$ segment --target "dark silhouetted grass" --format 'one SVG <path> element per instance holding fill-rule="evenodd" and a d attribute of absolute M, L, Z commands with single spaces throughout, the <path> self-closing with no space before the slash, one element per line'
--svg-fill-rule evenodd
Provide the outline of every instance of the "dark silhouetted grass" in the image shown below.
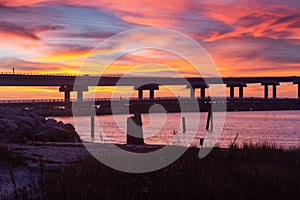
<path fill-rule="evenodd" d="M 192 148 L 187 151 L 182 157 L 167 167 L 158 171 L 142 174 L 132 174 L 120 172 L 107 167 L 91 157 L 81 160 L 68 168 L 61 169 L 56 175 L 48 176 L 45 180 L 43 187 L 45 198 L 50 199 L 140 199 L 300 199 L 300 149 L 286 150 L 276 149 L 275 146 L 264 144 L 255 145 L 251 144 L 245 144 L 241 147 L 234 146 L 228 149 L 223 149 L 215 148 L 206 158 L 198 160 L 198 149 Z"/>
<path fill-rule="evenodd" d="M 21 165 L 23 162 L 23 158 L 17 155 L 14 155 L 14 154 L 11 150 L 7 144 L 0 144 L 0 165 L 2 161 L 3 162 L 8 162 L 13 165 Z"/>

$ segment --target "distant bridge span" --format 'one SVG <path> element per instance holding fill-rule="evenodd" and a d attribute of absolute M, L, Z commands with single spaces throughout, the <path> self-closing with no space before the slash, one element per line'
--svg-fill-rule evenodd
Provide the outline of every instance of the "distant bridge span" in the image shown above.
<path fill-rule="evenodd" d="M 200 88 L 201 92 L 201 98 L 205 98 L 205 89 L 207 88 L 212 84 L 226 84 L 226 87 L 230 87 L 230 98 L 234 98 L 234 88 L 239 87 L 239 98 L 243 98 L 243 88 L 250 84 L 258 83 L 264 86 L 264 97 L 269 99 L 268 89 L 269 85 L 273 87 L 273 98 L 277 98 L 277 92 L 276 87 L 283 82 L 290 82 L 294 84 L 298 84 L 298 98 L 300 98 L 300 76 L 266 77 L 228 77 L 220 79 L 212 77 L 203 79 L 204 78 L 191 77 L 187 78 L 173 77 L 159 77 L 127 76 L 123 77 L 119 76 L 96 76 L 82 75 L 78 76 L 74 75 L 49 75 L 27 74 L 12 74 L 0 74 L 0 86 L 55 86 L 59 87 L 59 91 L 65 93 L 65 101 L 70 102 L 70 91 L 77 91 L 77 98 L 79 101 L 83 99 L 83 92 L 88 90 L 88 86 L 131 86 L 136 90 L 138 90 L 138 98 L 143 100 L 143 90 L 150 90 L 150 99 L 154 99 L 154 91 L 159 89 L 159 85 L 186 85 L 190 90 L 190 97 L 195 99 L 195 89 Z M 76 83 L 77 88 L 74 88 L 75 80 L 79 82 Z M 147 85 L 140 86 L 141 83 L 145 83 Z"/>
<path fill-rule="evenodd" d="M 0 100 L 0 107 L 10 106 L 29 109 L 30 110 L 34 109 L 39 114 L 47 116 L 73 116 L 74 112 L 73 105 L 80 109 L 80 115 L 90 116 L 93 111 L 98 115 L 109 114 L 128 113 L 133 113 L 136 108 L 143 113 L 147 113 L 154 104 L 162 105 L 167 113 L 178 112 L 189 112 L 208 111 L 212 104 L 217 105 L 222 105 L 221 108 L 226 104 L 227 111 L 251 111 L 274 110 L 300 110 L 300 100 L 296 98 L 278 98 L 274 99 L 258 98 L 197 98 L 199 107 L 194 107 L 193 104 L 195 100 L 187 97 L 159 97 L 152 100 L 149 98 L 144 98 L 141 100 L 137 98 L 123 99 L 125 98 L 107 98 L 85 99 L 83 101 L 71 100 L 70 102 L 66 102 L 62 99 L 29 100 Z"/>

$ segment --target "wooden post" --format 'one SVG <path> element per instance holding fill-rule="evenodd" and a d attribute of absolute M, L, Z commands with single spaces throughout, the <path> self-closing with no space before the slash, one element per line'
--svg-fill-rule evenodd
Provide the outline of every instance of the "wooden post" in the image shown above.
<path fill-rule="evenodd" d="M 265 87 L 264 90 L 264 98 L 266 98 L 267 100 L 268 96 L 268 85 L 267 84 L 263 86 Z"/>
<path fill-rule="evenodd" d="M 95 119 L 93 115 L 91 117 L 91 138 L 94 139 L 94 123 Z"/>
<path fill-rule="evenodd" d="M 243 86 L 239 86 L 239 98 L 243 98 Z"/>
<path fill-rule="evenodd" d="M 274 84 L 273 85 L 273 98 L 276 98 L 277 96 L 276 86 L 278 85 Z"/>
<path fill-rule="evenodd" d="M 298 83 L 298 99 L 300 99 L 300 83 Z"/>
<path fill-rule="evenodd" d="M 205 87 L 202 87 L 200 88 L 201 98 L 205 98 Z"/>
<path fill-rule="evenodd" d="M 186 124 L 185 117 L 182 117 L 182 123 L 183 133 L 186 133 Z"/>
<path fill-rule="evenodd" d="M 143 134 L 142 125 L 141 113 L 137 111 L 135 112 L 133 117 L 128 117 L 127 120 L 127 144 L 134 144 L 139 145 L 144 144 Z"/>
<path fill-rule="evenodd" d="M 230 86 L 230 98 L 234 98 L 234 87 L 232 86 Z"/>
<path fill-rule="evenodd" d="M 200 138 L 200 143 L 199 143 L 202 148 L 204 142 L 204 138 Z"/>
<path fill-rule="evenodd" d="M 211 110 L 211 108 L 209 108 L 208 113 L 207 121 L 206 126 L 206 130 L 208 131 L 212 131 L 213 129 L 213 114 Z"/>
<path fill-rule="evenodd" d="M 195 98 L 195 89 L 191 87 L 190 90 L 190 98 Z"/>

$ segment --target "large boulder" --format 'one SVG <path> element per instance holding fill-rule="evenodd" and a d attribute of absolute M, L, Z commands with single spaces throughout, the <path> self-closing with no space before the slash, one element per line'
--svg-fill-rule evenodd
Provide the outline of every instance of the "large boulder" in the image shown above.
<path fill-rule="evenodd" d="M 51 118 L 47 119 L 47 120 L 45 124 L 48 125 L 56 125 L 57 123 L 57 121 L 55 119 Z"/>
<path fill-rule="evenodd" d="M 78 135 L 75 131 L 69 131 L 65 129 L 59 128 L 60 127 L 52 126 L 54 127 L 49 127 L 48 129 L 41 132 L 35 135 L 35 139 L 39 141 L 48 142 L 78 142 L 80 141 L 80 137 Z"/>
<path fill-rule="evenodd" d="M 45 142 L 79 142 L 80 138 L 72 124 L 65 124 L 62 122 L 57 122 L 55 119 L 51 118 L 46 119 L 46 118 L 39 115 L 33 111 L 27 110 L 7 108 L 7 107 L 3 108 L 3 106 L 0 110 L 0 142 L 17 142 L 17 143 L 38 141 Z"/>

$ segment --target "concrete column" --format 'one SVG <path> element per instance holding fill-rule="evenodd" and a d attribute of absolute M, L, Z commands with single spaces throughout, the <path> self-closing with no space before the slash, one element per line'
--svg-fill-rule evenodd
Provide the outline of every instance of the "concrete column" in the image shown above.
<path fill-rule="evenodd" d="M 277 95 L 276 88 L 277 85 L 275 83 L 273 86 L 273 98 L 276 98 Z"/>
<path fill-rule="evenodd" d="M 140 89 L 138 91 L 138 99 L 141 100 L 143 99 L 143 91 L 144 90 Z"/>
<path fill-rule="evenodd" d="M 230 98 L 234 98 L 234 87 L 232 86 L 230 86 Z"/>
<path fill-rule="evenodd" d="M 73 86 L 60 86 L 59 91 L 60 92 L 64 92 L 64 101 L 66 102 L 70 102 L 70 92 L 73 91 Z"/>
<path fill-rule="evenodd" d="M 300 81 L 297 81 L 293 82 L 293 84 L 297 84 L 298 86 L 298 99 L 300 99 Z"/>
<path fill-rule="evenodd" d="M 198 89 L 199 87 L 200 91 L 200 98 L 205 98 L 205 89 L 209 87 L 208 85 L 204 83 L 199 83 L 201 84 L 188 85 L 185 87 L 190 89 L 190 98 L 195 98 L 195 89 Z"/>
<path fill-rule="evenodd" d="M 298 99 L 300 99 L 300 83 L 298 83 Z"/>
<path fill-rule="evenodd" d="M 154 100 L 154 90 L 159 90 L 159 85 L 154 83 L 152 84 L 148 84 L 140 86 L 134 86 L 134 90 L 138 90 L 138 96 L 139 100 L 142 100 L 143 98 L 143 90 L 149 90 L 149 95 L 151 100 Z"/>
<path fill-rule="evenodd" d="M 243 98 L 243 86 L 239 86 L 239 98 Z"/>
<path fill-rule="evenodd" d="M 64 93 L 64 98 L 65 102 L 70 102 L 70 90 L 66 90 Z"/>
<path fill-rule="evenodd" d="M 129 144 L 140 145 L 144 144 L 143 132 L 142 123 L 143 125 L 142 121 L 141 114 L 137 111 L 134 112 L 134 117 L 128 117 L 127 120 L 127 136 L 126 143 Z"/>
<path fill-rule="evenodd" d="M 266 85 L 268 84 L 264 85 L 264 98 L 268 98 L 268 85 Z"/>
<path fill-rule="evenodd" d="M 154 89 L 150 89 L 149 91 L 150 95 L 150 100 L 154 100 Z"/>
<path fill-rule="evenodd" d="M 201 98 L 205 98 L 205 87 L 201 87 L 200 90 L 201 94 Z"/>
<path fill-rule="evenodd" d="M 195 98 L 195 88 L 190 88 L 190 98 Z"/>
<path fill-rule="evenodd" d="M 81 90 L 77 90 L 77 101 L 83 101 L 83 91 Z"/>

